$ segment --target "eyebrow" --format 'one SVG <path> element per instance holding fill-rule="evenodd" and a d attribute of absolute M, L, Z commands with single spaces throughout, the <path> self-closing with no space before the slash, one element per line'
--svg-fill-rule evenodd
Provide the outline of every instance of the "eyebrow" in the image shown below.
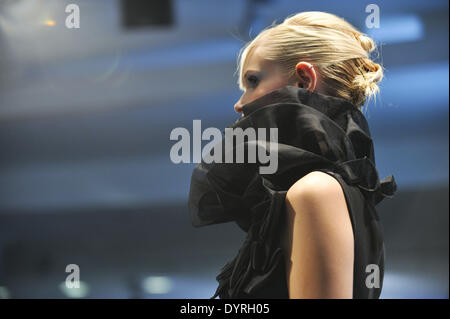
<path fill-rule="evenodd" d="M 244 74 L 244 79 L 246 77 L 248 73 L 260 73 L 260 71 L 252 70 L 247 70 Z"/>

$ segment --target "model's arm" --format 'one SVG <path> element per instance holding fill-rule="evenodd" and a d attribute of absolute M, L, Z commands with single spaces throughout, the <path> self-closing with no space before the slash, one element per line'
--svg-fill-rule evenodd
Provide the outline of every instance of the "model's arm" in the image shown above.
<path fill-rule="evenodd" d="M 352 298 L 353 278 L 354 246 L 353 230 L 343 191 L 338 181 L 328 174 L 316 171 L 308 174 L 294 184 L 287 193 L 286 200 L 286 208 L 288 216 L 288 231 L 285 243 L 286 255 L 287 278 L 290 298 Z"/>

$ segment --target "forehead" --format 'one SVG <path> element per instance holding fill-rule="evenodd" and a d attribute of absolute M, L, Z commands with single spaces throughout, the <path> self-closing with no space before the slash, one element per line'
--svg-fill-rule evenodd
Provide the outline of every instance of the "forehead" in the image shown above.
<path fill-rule="evenodd" d="M 245 65 L 244 66 L 244 72 L 248 70 L 258 70 L 268 66 L 268 60 L 264 59 L 263 50 L 261 46 L 257 44 L 257 45 L 250 50 L 247 56 Z"/>

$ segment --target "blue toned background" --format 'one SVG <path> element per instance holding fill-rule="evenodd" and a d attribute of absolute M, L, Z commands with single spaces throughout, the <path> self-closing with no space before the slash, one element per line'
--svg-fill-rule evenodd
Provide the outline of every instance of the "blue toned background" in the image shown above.
<path fill-rule="evenodd" d="M 338 14 L 380 43 L 380 59 L 386 70 L 379 98 L 364 108 L 375 143 L 377 167 L 381 178 L 393 173 L 399 188 L 395 198 L 381 203 L 378 207 L 386 238 L 386 271 L 382 298 L 448 298 L 448 222 L 449 140 L 448 122 L 449 90 L 448 1 L 377 1 L 381 16 L 379 29 L 365 29 L 365 1 L 207 0 L 146 1 L 143 8 L 133 8 L 133 1 L 103 0 L 0 0 L 0 298 L 209 298 L 216 288 L 215 277 L 223 265 L 236 254 L 245 234 L 233 223 L 195 229 L 191 226 L 187 210 L 189 183 L 194 164 L 173 164 L 169 158 L 171 130 L 176 127 L 192 128 L 192 120 L 201 119 L 203 128 L 211 126 L 223 128 L 238 118 L 232 107 L 240 95 L 235 74 L 237 54 L 242 45 L 266 26 L 295 12 L 315 10 Z M 81 271 L 81 289 L 66 289 L 64 283 L 67 264 L 78 264 Z M 81 24 L 79 29 L 66 29 L 65 6 L 75 2 L 80 8 Z"/>

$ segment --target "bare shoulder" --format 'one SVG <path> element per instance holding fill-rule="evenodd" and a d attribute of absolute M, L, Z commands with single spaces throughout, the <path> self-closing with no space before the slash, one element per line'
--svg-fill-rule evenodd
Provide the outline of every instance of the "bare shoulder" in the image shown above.
<path fill-rule="evenodd" d="M 298 220 L 313 222 L 317 232 L 318 230 L 328 231 L 330 227 L 334 228 L 330 223 L 340 227 L 341 231 L 352 232 L 351 221 L 349 212 L 344 192 L 338 180 L 326 173 L 319 171 L 313 171 L 300 179 L 289 188 L 286 197 L 286 201 L 287 213 L 292 217 L 296 214 Z"/>
<path fill-rule="evenodd" d="M 345 203 L 345 195 L 339 182 L 335 178 L 328 174 L 320 171 L 313 171 L 304 176 L 291 186 L 287 193 L 286 199 L 290 202 L 296 202 L 300 201 L 312 203 L 323 203 L 321 205 L 332 206 L 338 202 Z"/>

